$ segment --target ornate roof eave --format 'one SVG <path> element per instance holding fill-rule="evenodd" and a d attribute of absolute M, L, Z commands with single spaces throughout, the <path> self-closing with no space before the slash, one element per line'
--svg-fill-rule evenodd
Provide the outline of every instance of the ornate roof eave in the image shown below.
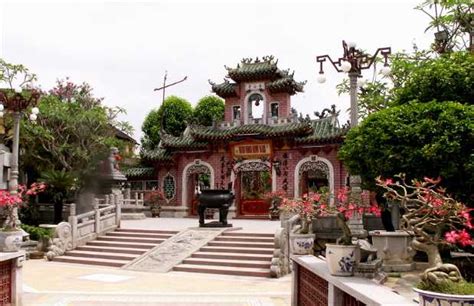
<path fill-rule="evenodd" d="M 150 177 L 154 175 L 154 168 L 152 167 L 130 167 L 132 168 L 123 169 L 122 172 L 126 177 Z"/>
<path fill-rule="evenodd" d="M 208 79 L 208 81 L 211 86 L 212 92 L 216 93 L 219 96 L 223 98 L 236 97 L 238 96 L 237 89 L 238 84 L 229 82 L 226 78 L 223 83 L 217 84 Z"/>
<path fill-rule="evenodd" d="M 184 136 L 176 137 L 165 133 L 161 133 L 161 140 L 160 144 L 162 148 L 177 149 L 187 149 L 185 148 L 196 149 L 206 148 L 208 147 L 208 143 L 206 142 L 202 142 L 196 141 L 193 137 L 189 136 Z"/>
<path fill-rule="evenodd" d="M 153 161 L 173 161 L 173 158 L 171 152 L 163 148 L 156 148 L 158 149 L 150 150 L 145 150 L 142 154 L 142 158 L 146 160 Z"/>
<path fill-rule="evenodd" d="M 312 133 L 313 129 L 310 123 L 306 122 L 300 122 L 296 123 L 292 123 L 283 125 L 278 125 L 250 124 L 223 130 L 209 127 L 196 126 L 192 126 L 190 130 L 193 138 L 200 140 L 212 141 L 219 140 L 229 140 L 237 137 L 248 136 L 282 137 L 300 135 L 307 135 Z"/>

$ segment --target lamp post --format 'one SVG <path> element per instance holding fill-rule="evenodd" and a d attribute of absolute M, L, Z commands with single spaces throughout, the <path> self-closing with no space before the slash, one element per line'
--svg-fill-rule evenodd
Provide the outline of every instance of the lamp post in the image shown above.
<path fill-rule="evenodd" d="M 28 118 L 35 123 L 39 110 L 36 105 L 40 95 L 40 92 L 34 89 L 23 90 L 19 88 L 17 89 L 0 89 L 0 117 L 3 117 L 5 110 L 11 113 L 13 118 L 13 137 L 11 161 L 11 169 L 10 178 L 8 184 L 8 189 L 11 194 L 17 194 L 18 190 L 18 182 L 19 172 L 18 168 L 19 150 L 20 123 L 21 117 L 26 109 L 32 106 L 31 113 Z M 19 221 L 17 208 L 14 208 L 14 212 L 15 224 L 19 224 Z"/>
<path fill-rule="evenodd" d="M 354 127 L 358 125 L 358 114 L 357 91 L 358 87 L 362 87 L 364 83 L 361 78 L 358 83 L 358 78 L 362 76 L 362 70 L 368 69 L 374 64 L 376 59 L 380 53 L 384 59 L 384 65 L 380 72 L 385 76 L 390 75 L 391 71 L 388 65 L 388 57 L 391 53 L 391 47 L 378 48 L 374 54 L 370 55 L 356 48 L 356 43 L 351 41 L 346 42 L 342 40 L 343 50 L 343 56 L 333 61 L 329 55 L 316 56 L 316 60 L 320 65 L 319 75 L 317 79 L 318 83 L 323 83 L 327 80 L 324 74 L 323 65 L 325 61 L 329 61 L 336 70 L 338 72 L 348 73 L 350 85 L 349 89 L 350 99 L 350 126 Z M 361 203 L 361 179 L 359 175 L 350 175 L 351 197 Z M 359 234 L 364 233 L 362 220 L 350 220 L 349 225 L 352 231 Z"/>
<path fill-rule="evenodd" d="M 357 126 L 358 122 L 357 88 L 362 85 L 360 81 L 358 85 L 358 77 L 362 77 L 361 70 L 369 69 L 374 63 L 379 53 L 384 57 L 384 65 L 380 72 L 387 77 L 391 72 L 390 68 L 388 65 L 388 57 L 391 53 L 391 47 L 378 48 L 373 56 L 356 49 L 356 44 L 353 42 L 347 42 L 343 41 L 343 57 L 341 57 L 337 60 L 332 60 L 329 55 L 316 56 L 316 60 L 320 65 L 319 75 L 317 79 L 318 83 L 323 83 L 326 81 L 326 77 L 324 76 L 323 63 L 327 60 L 331 63 L 338 73 L 339 72 L 348 73 L 350 84 L 350 121 L 351 127 Z"/>

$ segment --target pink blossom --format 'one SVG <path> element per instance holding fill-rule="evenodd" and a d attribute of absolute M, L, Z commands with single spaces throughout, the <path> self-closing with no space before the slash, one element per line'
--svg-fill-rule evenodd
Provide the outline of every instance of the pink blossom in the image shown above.
<path fill-rule="evenodd" d="M 446 233 L 445 234 L 445 239 L 448 243 L 455 244 L 457 242 L 458 238 L 458 234 L 454 230 Z"/>
<path fill-rule="evenodd" d="M 458 232 L 458 240 L 459 244 L 465 247 L 473 244 L 473 242 L 469 233 L 464 229 L 463 230 Z"/>

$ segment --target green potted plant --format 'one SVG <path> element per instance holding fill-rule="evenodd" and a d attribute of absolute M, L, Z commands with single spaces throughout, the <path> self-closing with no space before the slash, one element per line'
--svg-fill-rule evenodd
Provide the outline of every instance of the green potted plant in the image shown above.
<path fill-rule="evenodd" d="M 412 247 L 427 254 L 429 267 L 421 275 L 422 282 L 414 290 L 418 292 L 420 297 L 420 305 L 424 305 L 428 301 L 437 305 L 474 305 L 474 284 L 466 282 L 463 278 L 459 270 L 454 264 L 444 264 L 438 248 L 443 245 L 472 247 L 473 241 L 469 232 L 474 226 L 471 216 L 472 209 L 468 208 L 462 203 L 449 196 L 444 189 L 438 186 L 440 179 L 431 179 L 426 177 L 422 180 L 413 180 L 407 184 L 404 174 L 400 174 L 394 179 L 387 179 L 377 178 L 377 185 L 386 189 L 385 198 L 398 200 L 405 212 L 402 217 L 400 227 L 406 231 L 413 232 L 414 236 Z"/>
<path fill-rule="evenodd" d="M 77 179 L 75 175 L 63 168 L 62 170 L 57 170 L 51 169 L 42 173 L 41 180 L 45 182 L 48 186 L 47 194 L 50 195 L 54 205 L 54 217 L 53 224 L 59 224 L 63 219 L 62 213 L 65 201 L 72 196 L 75 190 L 77 190 Z"/>
<path fill-rule="evenodd" d="M 18 219 L 16 211 L 27 199 L 28 197 L 36 194 L 44 190 L 47 186 L 43 183 L 33 183 L 29 189 L 22 185 L 20 185 L 17 192 L 13 193 L 7 190 L 0 190 L 0 208 L 2 206 L 7 216 L 4 226 L 0 232 L 0 250 L 4 252 L 14 252 L 19 250 L 21 246 L 23 232 L 20 227 L 20 223 Z"/>

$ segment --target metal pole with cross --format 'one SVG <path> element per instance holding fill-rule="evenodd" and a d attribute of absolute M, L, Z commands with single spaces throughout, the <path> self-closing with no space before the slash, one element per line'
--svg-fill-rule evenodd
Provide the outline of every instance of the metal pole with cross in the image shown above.
<path fill-rule="evenodd" d="M 185 81 L 187 80 L 187 76 L 186 76 L 181 80 L 174 82 L 170 84 L 166 84 L 168 71 L 165 71 L 165 73 L 163 81 L 163 86 L 158 88 L 155 88 L 154 91 L 158 91 L 162 90 L 162 105 L 164 104 L 165 96 L 165 92 L 166 88 L 170 87 Z M 163 126 L 165 114 L 163 114 L 161 118 L 161 125 L 160 130 L 163 130 Z M 165 109 L 164 110 L 165 112 Z"/>

